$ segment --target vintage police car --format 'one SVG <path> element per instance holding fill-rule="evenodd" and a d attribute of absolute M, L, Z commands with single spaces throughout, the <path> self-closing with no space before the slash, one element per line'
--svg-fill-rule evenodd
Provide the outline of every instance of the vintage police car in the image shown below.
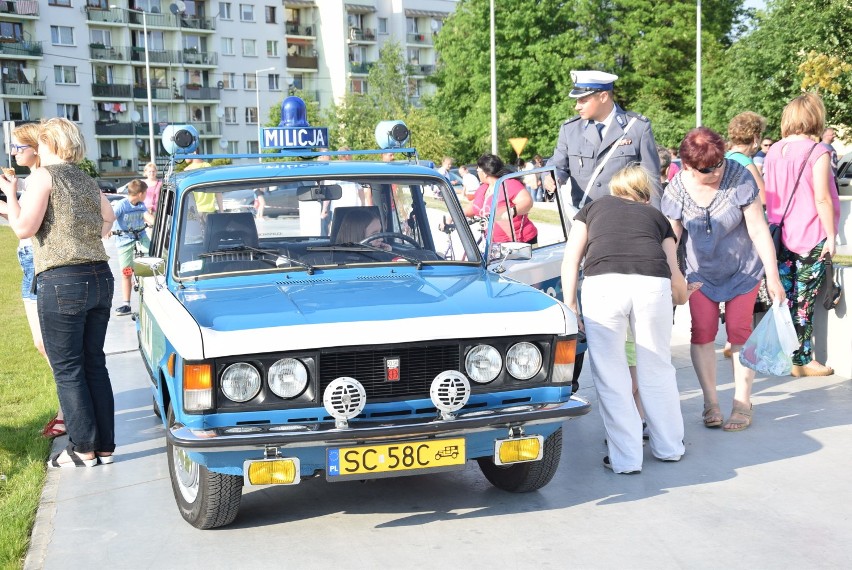
<path fill-rule="evenodd" d="M 565 242 L 559 210 L 553 210 L 552 236 L 535 248 L 519 243 L 491 244 L 490 230 L 479 247 L 453 191 L 435 170 L 418 165 L 413 148 L 395 148 L 406 160 L 396 162 L 358 161 L 312 160 L 321 153 L 297 151 L 308 159 L 206 168 L 168 176 L 162 190 L 149 256 L 136 259 L 141 301 L 137 321 L 140 350 L 151 377 L 155 408 L 166 426 L 168 466 L 175 498 L 183 518 L 200 529 L 228 525 L 237 515 L 243 485 L 298 484 L 303 477 L 325 476 L 330 482 L 462 470 L 466 461 L 476 460 L 486 478 L 499 488 L 515 492 L 533 491 L 550 482 L 560 462 L 563 420 L 588 413 L 590 404 L 570 392 L 577 337 L 576 315 L 542 289 L 553 289 L 553 258 L 547 251 Z M 246 211 L 224 212 L 222 206 L 234 193 L 286 187 L 299 208 L 274 219 L 258 219 Z M 164 145 L 180 157 L 196 148 L 191 128 L 165 129 Z M 523 275 L 539 284 L 538 290 L 510 276 Z"/>

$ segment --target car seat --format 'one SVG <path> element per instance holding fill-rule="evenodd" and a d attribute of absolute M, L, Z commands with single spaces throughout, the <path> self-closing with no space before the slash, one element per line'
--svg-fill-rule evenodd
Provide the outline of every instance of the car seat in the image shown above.
<path fill-rule="evenodd" d="M 250 212 L 241 212 L 237 213 L 208 213 L 205 228 L 205 239 L 204 244 L 206 252 L 214 252 L 242 246 L 255 248 L 259 248 L 258 235 L 254 218 Z"/>
<path fill-rule="evenodd" d="M 343 220 L 349 211 L 369 208 L 376 217 L 381 216 L 377 206 L 342 206 L 334 208 L 331 227 L 329 234 L 331 243 L 336 243 L 338 234 Z"/>

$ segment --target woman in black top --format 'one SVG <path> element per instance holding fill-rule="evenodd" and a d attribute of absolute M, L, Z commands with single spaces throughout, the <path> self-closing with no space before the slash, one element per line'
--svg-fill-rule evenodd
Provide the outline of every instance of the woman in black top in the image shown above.
<path fill-rule="evenodd" d="M 672 303 L 684 304 L 688 297 L 686 281 L 677 266 L 675 238 L 667 219 L 656 209 L 648 205 L 653 187 L 650 176 L 641 165 L 635 164 L 620 170 L 610 181 L 611 194 L 589 203 L 575 216 L 566 247 L 562 270 L 565 302 L 576 314 L 578 277 L 581 260 L 585 255 L 582 322 L 588 342 L 591 368 L 599 398 L 610 453 L 603 463 L 617 473 L 638 473 L 642 467 L 642 421 L 636 408 L 625 348 L 627 329 L 632 329 L 636 342 L 638 383 L 650 434 L 650 448 L 655 457 L 664 461 L 678 461 L 684 452 L 682 418 L 674 368 L 671 363 Z"/>

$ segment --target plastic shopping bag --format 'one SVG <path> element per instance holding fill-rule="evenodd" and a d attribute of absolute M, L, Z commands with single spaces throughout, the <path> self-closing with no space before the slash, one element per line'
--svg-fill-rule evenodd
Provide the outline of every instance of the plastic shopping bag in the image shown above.
<path fill-rule="evenodd" d="M 739 356 L 741 364 L 760 373 L 776 376 L 785 376 L 791 374 L 792 364 L 791 354 L 798 348 L 799 343 L 789 310 L 786 305 L 776 302 L 753 331 L 743 346 Z"/>

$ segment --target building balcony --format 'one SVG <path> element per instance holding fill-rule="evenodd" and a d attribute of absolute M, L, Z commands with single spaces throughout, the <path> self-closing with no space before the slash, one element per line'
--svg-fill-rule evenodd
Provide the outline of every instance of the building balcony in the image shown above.
<path fill-rule="evenodd" d="M 128 121 L 124 122 L 120 121 L 96 121 L 95 126 L 95 134 L 98 136 L 134 136 L 133 123 Z M 120 160 L 119 156 L 116 160 Z"/>
<path fill-rule="evenodd" d="M 359 42 L 370 43 L 376 41 L 376 30 L 371 28 L 355 28 L 353 27 L 349 29 L 349 38 L 350 42 L 359 43 Z"/>
<path fill-rule="evenodd" d="M 182 53 L 182 63 L 189 65 L 205 65 L 214 66 L 218 64 L 218 52 L 202 52 L 195 50 L 189 50 L 185 49 Z"/>
<path fill-rule="evenodd" d="M 178 64 L 182 58 L 182 54 L 176 50 L 157 50 L 148 48 L 148 59 L 150 63 L 165 64 Z M 129 60 L 137 62 L 145 63 L 145 46 L 133 46 L 129 48 Z"/>
<path fill-rule="evenodd" d="M 22 16 L 34 18 L 39 16 L 39 4 L 37 0 L 21 0 L 17 1 L 0 1 L 0 16 L 4 17 L 15 16 Z"/>
<path fill-rule="evenodd" d="M 20 38 L 0 36 L 0 54 L 6 57 L 43 57 L 42 41 L 25 41 Z"/>
<path fill-rule="evenodd" d="M 430 34 L 414 33 L 409 33 L 406 37 L 407 43 L 411 44 L 428 45 L 432 45 L 432 37 Z"/>
<path fill-rule="evenodd" d="M 349 62 L 349 69 L 351 73 L 358 74 L 368 74 L 370 69 L 374 64 L 374 62 Z"/>
<path fill-rule="evenodd" d="M 146 12 L 144 25 L 150 28 L 177 29 L 190 29 L 198 31 L 216 31 L 215 19 L 209 18 L 198 18 L 152 12 Z M 102 24 L 126 24 L 143 26 L 143 16 L 141 11 L 119 8 L 105 9 L 101 6 L 94 7 L 90 6 L 85 9 L 87 21 Z"/>
<path fill-rule="evenodd" d="M 407 66 L 408 75 L 417 76 L 424 76 L 433 74 L 435 71 L 435 65 L 429 64 L 420 64 L 408 63 Z"/>
<path fill-rule="evenodd" d="M 123 159 L 120 157 L 101 157 L 98 161 L 98 172 L 102 175 L 106 174 L 135 173 L 137 172 L 136 163 L 133 159 Z"/>
<path fill-rule="evenodd" d="M 221 97 L 219 88 L 211 87 L 205 87 L 194 84 L 185 84 L 183 87 L 183 98 L 195 100 L 214 100 L 218 101 Z"/>
<path fill-rule="evenodd" d="M 170 88 L 158 86 L 152 86 L 151 91 L 151 96 L 152 100 L 176 100 L 181 99 L 181 95 Z M 145 85 L 133 85 L 133 98 L 137 100 L 147 100 L 147 89 Z"/>
<path fill-rule="evenodd" d="M 222 123 L 219 121 L 192 121 L 188 123 L 196 128 L 200 136 L 222 136 Z"/>
<path fill-rule="evenodd" d="M 94 43 L 89 44 L 90 58 L 94 60 L 103 60 L 122 61 L 127 59 L 127 48 L 114 46 L 106 46 L 103 44 Z"/>
<path fill-rule="evenodd" d="M 316 71 L 318 70 L 318 56 L 287 55 L 287 67 L 297 69 L 308 69 Z"/>
<path fill-rule="evenodd" d="M 91 85 L 92 89 L 92 97 L 102 97 L 114 99 L 119 98 L 124 98 L 128 99 L 132 98 L 132 92 L 133 86 L 130 84 L 106 84 L 94 83 Z"/>
<path fill-rule="evenodd" d="M 2 93 L 9 96 L 28 97 L 44 97 L 45 95 L 46 80 L 42 80 L 29 83 L 20 83 L 5 81 L 2 82 Z"/>
<path fill-rule="evenodd" d="M 315 37 L 314 28 L 313 26 L 303 26 L 297 23 L 293 22 L 285 22 L 285 33 L 289 36 Z"/>

